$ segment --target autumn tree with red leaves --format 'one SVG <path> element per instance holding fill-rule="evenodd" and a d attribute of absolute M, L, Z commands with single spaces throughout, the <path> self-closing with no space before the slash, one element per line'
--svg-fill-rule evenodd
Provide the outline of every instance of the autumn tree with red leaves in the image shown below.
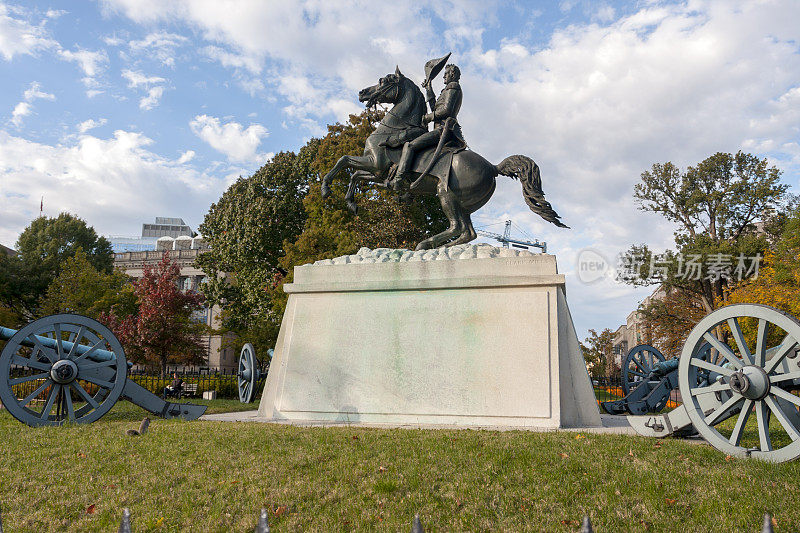
<path fill-rule="evenodd" d="M 130 361 L 151 366 L 159 366 L 163 378 L 168 364 L 196 364 L 202 362 L 205 349 L 200 338 L 206 326 L 192 319 L 192 314 L 202 308 L 204 297 L 195 291 L 181 291 L 178 285 L 180 274 L 179 266 L 169 258 L 169 253 L 165 252 L 163 258 L 156 267 L 145 265 L 143 277 L 133 283 L 139 307 L 138 314 L 122 317 L 116 315 L 114 310 L 101 316 L 100 320 L 109 326 L 123 345 Z"/>

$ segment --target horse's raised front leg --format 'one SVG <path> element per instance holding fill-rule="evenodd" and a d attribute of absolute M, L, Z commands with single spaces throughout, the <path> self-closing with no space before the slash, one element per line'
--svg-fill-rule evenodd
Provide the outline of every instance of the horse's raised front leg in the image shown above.
<path fill-rule="evenodd" d="M 373 158 L 368 156 L 354 156 L 346 155 L 341 157 L 330 171 L 323 177 L 321 191 L 323 198 L 330 196 L 330 184 L 334 177 L 347 168 L 371 172 L 377 170 Z"/>
<path fill-rule="evenodd" d="M 345 198 L 349 210 L 355 215 L 357 215 L 358 209 L 354 196 L 359 182 L 362 181 L 377 181 L 377 178 L 372 174 L 366 171 L 361 170 L 354 173 L 351 177 L 347 192 Z"/>

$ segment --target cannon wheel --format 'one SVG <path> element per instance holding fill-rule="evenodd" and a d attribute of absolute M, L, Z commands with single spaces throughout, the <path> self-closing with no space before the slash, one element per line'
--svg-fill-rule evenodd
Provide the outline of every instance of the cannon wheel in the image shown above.
<path fill-rule="evenodd" d="M 47 426 L 60 425 L 67 421 L 78 423 L 91 423 L 106 414 L 119 398 L 124 388 L 127 376 L 127 363 L 122 346 L 110 330 L 98 322 L 85 316 L 70 314 L 59 314 L 45 317 L 28 324 L 11 337 L 0 355 L 0 400 L 10 414 L 20 421 L 31 426 Z M 76 349 L 78 345 L 113 352 L 115 359 L 103 362 L 94 361 L 88 352 L 80 355 Z M 18 398 L 14 388 L 21 390 L 25 383 L 37 385 L 22 398 Z M 53 339 L 58 343 L 54 348 L 44 347 L 35 336 Z M 22 344 L 34 344 L 32 349 Z M 73 349 L 65 349 L 70 342 Z"/>
<path fill-rule="evenodd" d="M 628 395 L 641 381 L 645 380 L 650 373 L 654 364 L 660 361 L 665 361 L 664 355 L 657 349 L 652 346 L 645 344 L 641 344 L 632 348 L 626 356 L 622 366 L 622 387 L 625 395 Z"/>
<path fill-rule="evenodd" d="M 239 359 L 237 385 L 238 385 L 239 397 L 241 403 L 251 403 L 254 395 L 257 383 L 260 378 L 260 373 L 254 349 L 251 343 L 246 343 L 241 350 Z"/>
<path fill-rule="evenodd" d="M 791 393 L 800 388 L 800 373 L 795 362 L 800 334 L 800 322 L 786 313 L 768 306 L 755 304 L 734 304 L 717 309 L 700 321 L 690 333 L 680 356 L 679 371 L 679 388 L 691 422 L 703 438 L 715 448 L 732 456 L 754 457 L 773 462 L 784 462 L 800 457 L 800 397 Z M 705 413 L 700 406 L 700 396 L 715 393 L 721 404 Z M 710 342 L 715 356 L 705 361 L 699 348 L 703 342 Z M 753 323 L 755 330 L 749 341 L 742 332 L 742 324 L 746 321 Z M 701 371 L 708 371 L 708 383 L 696 385 Z M 770 330 L 783 340 L 778 342 L 769 340 Z M 731 339 L 728 344 L 718 337 L 723 333 Z M 748 425 L 754 412 L 755 423 Z"/>

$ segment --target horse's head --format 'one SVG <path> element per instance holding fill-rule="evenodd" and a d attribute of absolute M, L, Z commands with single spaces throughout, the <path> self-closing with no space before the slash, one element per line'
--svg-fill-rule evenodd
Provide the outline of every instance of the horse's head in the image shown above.
<path fill-rule="evenodd" d="M 391 73 L 379 79 L 378 84 L 362 89 L 359 93 L 359 101 L 365 103 L 367 108 L 379 103 L 396 104 L 401 98 L 403 84 L 406 79 L 397 66 L 395 73 Z"/>

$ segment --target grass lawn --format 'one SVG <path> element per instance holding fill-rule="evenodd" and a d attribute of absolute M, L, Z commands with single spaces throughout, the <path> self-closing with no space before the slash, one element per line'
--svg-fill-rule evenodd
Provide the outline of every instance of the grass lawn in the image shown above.
<path fill-rule="evenodd" d="M 269 508 L 272 531 L 409 531 L 413 514 L 419 513 L 427 531 L 578 531 L 583 514 L 590 514 L 596 531 L 759 531 L 764 511 L 774 513 L 778 532 L 800 531 L 800 462 L 777 465 L 729 458 L 705 444 L 624 436 L 566 432 L 551 433 L 438 430 L 396 430 L 343 428 L 304 428 L 247 423 L 165 421 L 155 418 L 146 436 L 133 438 L 124 436 L 124 430 L 137 427 L 145 412 L 126 402 L 119 402 L 112 412 L 93 425 L 30 429 L 0 410 L 0 504 L 5 531 L 116 531 L 123 507 L 131 508 L 134 531 L 253 531 L 260 508 Z M 210 411 L 250 408 L 235 401 L 213 401 Z"/>

